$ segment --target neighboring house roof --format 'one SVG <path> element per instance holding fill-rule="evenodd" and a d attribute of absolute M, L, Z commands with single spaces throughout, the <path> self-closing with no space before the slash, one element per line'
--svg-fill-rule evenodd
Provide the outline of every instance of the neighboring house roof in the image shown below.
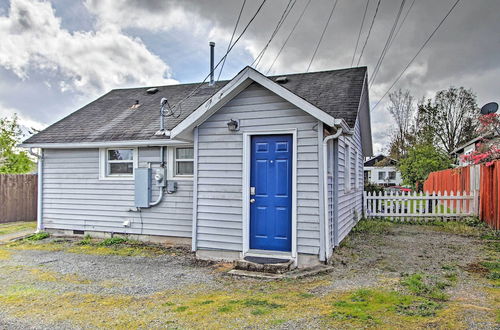
<path fill-rule="evenodd" d="M 190 94 L 198 85 L 198 83 L 161 86 L 157 86 L 158 92 L 150 95 L 146 91 L 149 87 L 119 89 L 113 90 L 24 141 L 24 145 L 28 145 L 51 143 L 75 143 L 136 140 L 165 140 L 165 136 L 154 136 L 159 128 L 159 111 L 161 98 L 166 97 L 170 105 L 174 105 Z M 180 107 L 180 114 L 178 118 L 166 117 L 166 129 L 173 130 L 208 100 L 224 88 L 229 83 L 236 84 L 235 80 L 245 71 L 251 73 L 256 77 L 261 75 L 263 80 L 272 82 L 297 96 L 305 102 L 318 109 L 337 120 L 342 119 L 351 129 L 355 125 L 362 94 L 365 85 L 366 67 L 362 67 L 338 70 L 284 75 L 265 77 L 250 67 L 246 67 L 232 81 L 220 81 L 211 86 L 206 83 L 182 103 Z M 276 77 L 287 76 L 287 82 L 283 84 L 274 83 Z M 137 99 L 140 107 L 132 108 Z"/>
<path fill-rule="evenodd" d="M 371 167 L 376 166 L 375 164 L 380 162 L 384 160 L 388 160 L 388 164 L 391 166 L 393 166 L 397 165 L 398 162 L 394 159 L 384 155 L 380 154 L 364 162 L 364 166 L 367 167 Z"/>
<path fill-rule="evenodd" d="M 498 134 L 494 133 L 493 133 L 486 135 L 477 137 L 471 140 L 470 140 L 463 144 L 458 147 L 450 153 L 451 155 L 458 154 L 464 152 L 464 149 L 469 146 L 475 144 L 484 140 L 493 139 L 497 139 L 499 138 Z"/>

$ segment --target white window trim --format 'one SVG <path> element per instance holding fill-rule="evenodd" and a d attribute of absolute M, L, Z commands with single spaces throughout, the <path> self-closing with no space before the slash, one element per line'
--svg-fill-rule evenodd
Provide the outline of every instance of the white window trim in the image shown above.
<path fill-rule="evenodd" d="M 351 175 L 351 145 L 346 141 L 344 141 L 345 146 L 344 163 L 344 188 L 345 192 L 349 192 L 352 190 Z"/>
<path fill-rule="evenodd" d="M 358 150 L 354 150 L 355 161 L 354 168 L 354 178 L 355 180 L 354 185 L 354 189 L 357 190 L 360 188 L 359 181 L 359 154 Z"/>
<path fill-rule="evenodd" d="M 178 148 L 193 148 L 193 152 L 194 150 L 194 146 L 192 145 L 178 145 L 180 146 L 176 146 L 168 147 L 167 152 L 168 155 L 167 158 L 168 173 L 167 178 L 169 180 L 183 180 L 192 181 L 194 176 L 195 175 L 176 175 L 176 154 L 175 150 Z M 194 159 L 193 157 L 193 171 L 196 171 Z"/>
<path fill-rule="evenodd" d="M 134 180 L 135 174 L 135 169 L 138 168 L 139 161 L 138 160 L 138 147 L 111 147 L 109 148 L 99 148 L 99 180 Z M 133 166 L 134 170 L 131 175 L 125 174 L 117 175 L 119 174 L 111 175 L 107 175 L 107 154 L 108 150 L 114 150 L 117 149 L 133 149 Z"/>

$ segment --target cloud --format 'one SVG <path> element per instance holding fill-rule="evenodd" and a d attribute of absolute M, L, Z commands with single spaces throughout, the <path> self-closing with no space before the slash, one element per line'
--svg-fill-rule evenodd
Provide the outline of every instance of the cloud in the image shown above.
<path fill-rule="evenodd" d="M 18 119 L 18 123 L 21 127 L 24 133 L 28 134 L 34 130 L 41 130 L 47 127 L 48 125 L 33 119 L 28 116 L 24 115 L 17 109 L 11 108 L 4 105 L 0 102 L 0 118 L 8 118 L 10 119 L 17 115 Z"/>
<path fill-rule="evenodd" d="M 54 10 L 49 2 L 21 0 L 12 0 L 7 16 L 0 16 L 0 33 L 3 37 L 0 46 L 0 65 L 15 73 L 21 79 L 29 79 L 31 72 L 42 71 L 57 78 L 59 88 L 63 91 L 71 91 L 86 95 L 95 95 L 117 86 L 169 84 L 177 82 L 170 78 L 170 67 L 157 56 L 150 52 L 139 38 L 130 37 L 111 27 L 102 27 L 95 31 L 71 33 L 61 27 L 61 20 L 55 16 Z"/>

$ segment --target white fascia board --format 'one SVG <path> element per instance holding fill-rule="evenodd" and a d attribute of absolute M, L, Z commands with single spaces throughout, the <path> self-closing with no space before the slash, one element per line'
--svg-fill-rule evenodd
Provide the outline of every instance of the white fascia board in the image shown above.
<path fill-rule="evenodd" d="M 118 141 L 90 142 L 62 143 L 34 143 L 20 144 L 19 147 L 28 148 L 56 149 L 69 149 L 73 148 L 77 149 L 92 148 L 124 147 L 143 146 L 164 146 L 171 145 L 192 144 L 192 142 L 176 140 L 162 140 L 140 140 Z"/>
<path fill-rule="evenodd" d="M 185 131 L 194 128 L 202 123 L 239 93 L 249 86 L 252 82 L 256 82 L 311 115 L 317 119 L 330 126 L 334 126 L 336 122 L 334 118 L 305 100 L 285 88 L 274 82 L 251 67 L 246 67 L 229 83 L 200 106 L 190 115 L 185 119 L 171 131 L 171 137 L 182 136 Z"/>

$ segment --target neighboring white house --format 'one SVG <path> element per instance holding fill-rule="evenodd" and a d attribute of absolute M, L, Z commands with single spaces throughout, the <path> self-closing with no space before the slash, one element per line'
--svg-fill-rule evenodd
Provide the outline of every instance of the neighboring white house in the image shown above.
<path fill-rule="evenodd" d="M 396 167 L 397 161 L 391 158 L 387 157 L 383 155 L 378 155 L 378 156 L 371 158 L 364 163 L 364 178 L 365 182 L 369 182 L 374 184 L 386 186 L 398 186 L 402 184 L 402 179 L 400 171 L 398 171 Z M 379 165 L 383 163 L 383 166 Z"/>
<path fill-rule="evenodd" d="M 41 149 L 39 172 L 38 229 L 68 235 L 94 235 L 127 234 L 142 239 L 190 245 L 201 259 L 237 260 L 248 256 L 276 256 L 289 259 L 299 267 L 325 262 L 362 216 L 363 157 L 372 156 L 372 144 L 366 67 L 268 77 L 247 66 L 230 81 L 220 81 L 213 84 L 187 84 L 113 90 L 25 141 L 22 146 Z M 160 103 L 165 111 L 160 117 Z"/>

